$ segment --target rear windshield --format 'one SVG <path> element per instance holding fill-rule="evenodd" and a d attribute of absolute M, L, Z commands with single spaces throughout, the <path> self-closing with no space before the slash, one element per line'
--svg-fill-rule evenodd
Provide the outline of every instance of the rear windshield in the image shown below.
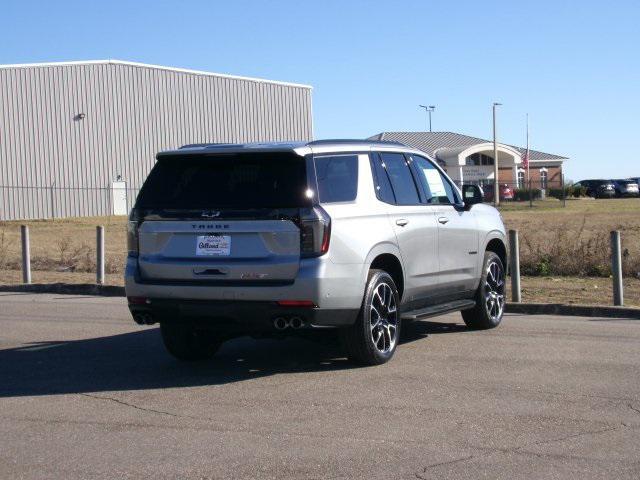
<path fill-rule="evenodd" d="M 304 197 L 307 186 L 305 159 L 293 154 L 282 153 L 217 155 L 180 155 L 160 158 L 150 173 L 139 194 L 136 207 L 146 209 L 188 209 L 211 208 L 267 208 L 300 207 L 305 206 L 309 201 Z"/>

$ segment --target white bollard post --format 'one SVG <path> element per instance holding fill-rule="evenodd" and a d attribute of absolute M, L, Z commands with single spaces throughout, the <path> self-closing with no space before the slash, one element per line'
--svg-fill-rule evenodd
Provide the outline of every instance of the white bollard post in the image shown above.
<path fill-rule="evenodd" d="M 22 257 L 22 275 L 24 284 L 31 284 L 31 273 L 30 250 L 29 228 L 25 225 L 21 225 L 21 235 Z"/>
<path fill-rule="evenodd" d="M 96 229 L 96 281 L 98 285 L 103 285 L 105 281 L 105 264 L 104 245 L 105 247 L 104 238 L 104 226 L 97 226 Z"/>
<path fill-rule="evenodd" d="M 512 302 L 521 303 L 520 267 L 519 258 L 519 249 L 518 230 L 509 230 L 510 265 L 511 285 L 511 292 Z"/>
<path fill-rule="evenodd" d="M 622 263 L 621 240 L 620 231 L 611 231 L 611 256 L 612 266 L 613 288 L 613 298 L 614 306 L 621 306 L 624 304 L 623 293 L 622 268 Z"/>

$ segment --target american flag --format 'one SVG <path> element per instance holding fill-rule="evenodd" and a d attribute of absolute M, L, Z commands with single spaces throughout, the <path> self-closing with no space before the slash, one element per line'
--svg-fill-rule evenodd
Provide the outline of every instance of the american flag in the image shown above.
<path fill-rule="evenodd" d="M 522 157 L 522 168 L 526 170 L 530 169 L 529 168 L 529 151 L 527 148 L 524 153 Z"/>

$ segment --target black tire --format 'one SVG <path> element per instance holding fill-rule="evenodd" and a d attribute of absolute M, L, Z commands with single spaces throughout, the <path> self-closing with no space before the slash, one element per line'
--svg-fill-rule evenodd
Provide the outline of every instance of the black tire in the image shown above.
<path fill-rule="evenodd" d="M 205 360 L 211 358 L 218 350 L 224 340 L 216 336 L 215 332 L 196 328 L 195 326 L 187 324 L 170 323 L 162 322 L 160 326 L 161 333 L 164 344 L 168 352 L 177 359 L 184 361 L 192 361 Z"/>
<path fill-rule="evenodd" d="M 476 329 L 488 329 L 493 328 L 499 325 L 502 319 L 504 313 L 505 299 L 505 269 L 502 261 L 496 253 L 489 251 L 485 252 L 481 281 L 475 294 L 476 307 L 461 312 L 464 322 L 469 328 Z M 495 272 L 499 269 L 499 273 Z"/>
<path fill-rule="evenodd" d="M 349 359 L 358 364 L 367 366 L 384 364 L 393 357 L 399 340 L 401 324 L 399 308 L 399 294 L 393 278 L 386 272 L 381 270 L 371 270 L 369 274 L 362 305 L 356 322 L 351 326 L 341 330 L 341 341 Z M 378 336 L 378 341 L 374 341 L 374 336 Z"/>

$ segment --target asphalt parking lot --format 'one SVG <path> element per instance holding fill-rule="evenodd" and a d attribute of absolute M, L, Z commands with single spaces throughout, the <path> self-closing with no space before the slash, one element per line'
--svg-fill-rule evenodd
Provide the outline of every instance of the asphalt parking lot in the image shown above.
<path fill-rule="evenodd" d="M 268 340 L 237 339 L 225 345 L 215 360 L 202 364 L 179 364 L 165 353 L 156 327 L 138 327 L 130 320 L 123 299 L 0 293 L 0 478 L 176 478 L 185 479 L 236 478 L 640 478 L 640 321 L 542 316 L 507 316 L 499 329 L 482 332 L 467 331 L 458 313 L 407 326 L 402 344 L 392 363 L 376 368 L 353 368 L 327 338 L 316 342 L 298 339 Z"/>

